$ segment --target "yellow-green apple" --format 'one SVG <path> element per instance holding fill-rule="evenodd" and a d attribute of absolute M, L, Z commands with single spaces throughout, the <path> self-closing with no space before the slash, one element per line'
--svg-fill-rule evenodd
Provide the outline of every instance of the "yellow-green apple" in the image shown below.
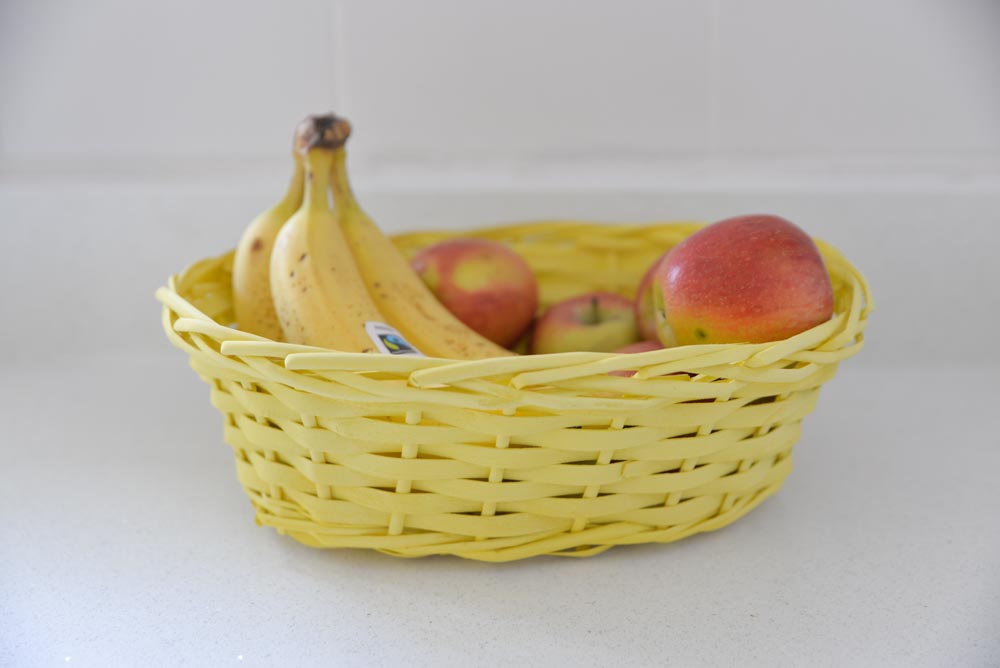
<path fill-rule="evenodd" d="M 616 353 L 627 354 L 646 352 L 663 349 L 665 347 L 657 340 L 643 340 L 638 342 L 628 345 L 615 351 Z M 609 373 L 616 376 L 630 377 L 635 375 L 636 370 L 617 370 Z"/>
<path fill-rule="evenodd" d="M 634 303 L 634 313 L 640 337 L 645 340 L 657 339 L 656 315 L 653 294 L 653 285 L 654 277 L 659 266 L 669 252 L 668 250 L 655 260 L 646 271 L 639 284 Z"/>
<path fill-rule="evenodd" d="M 831 280 L 816 245 L 808 235 L 789 221 L 773 215 L 746 215 L 721 221 L 700 230 L 677 245 L 658 268 L 654 282 L 654 298 L 658 312 L 658 338 L 665 346 L 707 343 L 767 342 L 783 339 L 823 323 L 833 315 L 833 294 Z"/>
<path fill-rule="evenodd" d="M 631 300 L 620 295 L 606 292 L 593 292 L 574 297 L 552 305 L 535 324 L 532 342 L 532 353 L 537 354 L 579 351 L 612 352 L 636 341 L 638 337 Z"/>
<path fill-rule="evenodd" d="M 446 308 L 470 328 L 501 346 L 510 347 L 519 340 L 531 324 L 538 306 L 538 284 L 530 267 L 523 258 L 505 245 L 489 240 L 467 238 L 444 241 L 421 250 L 412 260 L 412 267 Z"/>

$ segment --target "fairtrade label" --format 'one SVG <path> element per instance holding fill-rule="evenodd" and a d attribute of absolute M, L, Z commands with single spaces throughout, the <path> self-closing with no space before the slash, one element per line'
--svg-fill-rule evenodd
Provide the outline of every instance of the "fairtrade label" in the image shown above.
<path fill-rule="evenodd" d="M 367 333 L 380 352 L 395 355 L 414 355 L 423 356 L 423 354 L 408 342 L 399 331 L 387 324 L 375 321 L 366 321 L 365 328 Z"/>

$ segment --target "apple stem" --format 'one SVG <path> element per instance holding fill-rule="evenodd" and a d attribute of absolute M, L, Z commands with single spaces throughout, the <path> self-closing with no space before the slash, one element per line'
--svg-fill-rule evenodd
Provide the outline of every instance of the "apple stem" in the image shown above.
<path fill-rule="evenodd" d="M 594 295 L 591 299 L 592 315 L 592 324 L 600 323 L 599 314 L 599 299 Z"/>

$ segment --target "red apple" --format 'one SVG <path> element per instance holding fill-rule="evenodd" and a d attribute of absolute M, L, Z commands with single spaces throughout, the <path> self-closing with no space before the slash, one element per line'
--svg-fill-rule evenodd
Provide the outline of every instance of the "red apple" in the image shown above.
<path fill-rule="evenodd" d="M 612 352 L 632 343 L 638 338 L 631 300 L 619 295 L 605 292 L 593 292 L 568 299 L 551 306 L 536 323 L 532 343 L 532 352 L 536 354 L 578 351 Z"/>
<path fill-rule="evenodd" d="M 538 285 L 531 268 L 521 256 L 502 244 L 483 239 L 454 239 L 435 244 L 420 251 L 412 260 L 413 268 L 447 309 L 470 328 L 499 345 L 509 347 L 516 343 L 532 323 L 538 304 Z"/>
<path fill-rule="evenodd" d="M 658 323 L 658 337 L 665 346 L 705 343 L 767 342 L 783 339 L 828 321 L 833 311 L 833 292 L 830 278 L 816 245 L 808 235 L 789 221 L 773 215 L 747 215 L 720 221 L 693 234 L 673 249 L 657 270 L 654 286 L 654 298 L 663 320 Z"/>
<path fill-rule="evenodd" d="M 656 316 L 653 295 L 653 282 L 656 271 L 669 252 L 668 250 L 655 260 L 648 268 L 639 284 L 634 303 L 634 309 L 639 335 L 642 339 L 651 340 L 657 338 Z"/>
<path fill-rule="evenodd" d="M 616 353 L 629 354 L 645 352 L 662 349 L 665 347 L 657 340 L 644 340 L 629 345 L 615 351 Z M 630 377 L 635 375 L 636 370 L 620 370 L 610 372 L 611 375 Z"/>

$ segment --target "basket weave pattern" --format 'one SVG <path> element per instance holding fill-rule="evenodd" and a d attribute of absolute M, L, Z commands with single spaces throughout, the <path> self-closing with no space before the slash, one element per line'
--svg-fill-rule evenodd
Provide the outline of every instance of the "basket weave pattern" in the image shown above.
<path fill-rule="evenodd" d="M 778 489 L 791 469 L 791 450 L 799 437 L 801 419 L 815 407 L 820 386 L 833 376 L 839 362 L 859 350 L 872 301 L 863 277 L 832 247 L 819 243 L 835 288 L 835 316 L 825 324 L 776 343 L 690 346 L 630 355 L 580 352 L 471 361 L 343 353 L 270 341 L 231 328 L 231 253 L 194 264 L 158 291 L 166 333 L 211 388 L 211 402 L 225 417 L 225 440 L 234 450 L 238 477 L 255 508 L 258 522 L 313 547 L 368 547 L 400 556 L 444 554 L 489 561 L 506 561 L 544 554 L 587 556 L 621 544 L 671 541 L 732 523 Z M 462 233 L 506 242 L 525 257 L 539 278 L 543 306 L 584 291 L 599 289 L 631 294 L 643 271 L 660 253 L 700 227 L 694 224 L 611 225 L 550 221 Z M 453 233 L 415 233 L 394 238 L 407 255 Z M 633 378 L 608 372 L 636 368 Z"/>

